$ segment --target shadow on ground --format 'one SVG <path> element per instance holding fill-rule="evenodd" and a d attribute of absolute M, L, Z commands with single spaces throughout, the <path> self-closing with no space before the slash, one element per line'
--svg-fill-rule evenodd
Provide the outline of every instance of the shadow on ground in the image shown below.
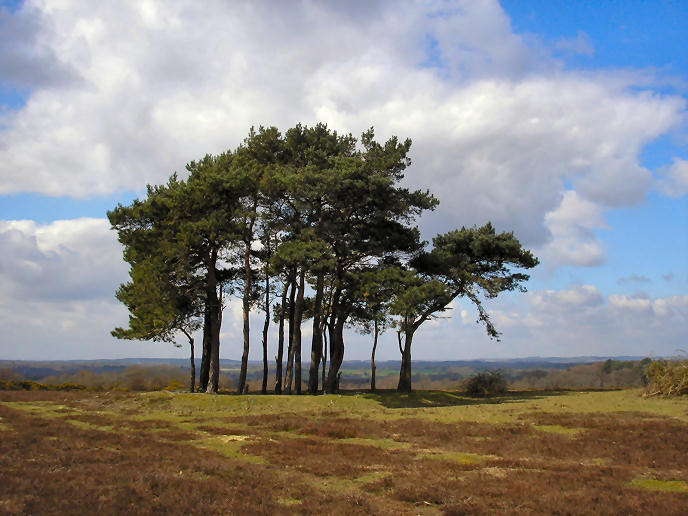
<path fill-rule="evenodd" d="M 343 392 L 342 395 L 359 395 L 378 402 L 384 407 L 393 409 L 410 408 L 424 408 L 458 406 L 494 404 L 511 403 L 540 399 L 547 397 L 564 395 L 566 391 L 518 391 L 510 392 L 505 395 L 484 397 L 470 397 L 464 393 L 434 390 L 425 390 L 414 391 L 408 394 L 401 394 L 394 390 L 382 390 L 374 393 Z"/>

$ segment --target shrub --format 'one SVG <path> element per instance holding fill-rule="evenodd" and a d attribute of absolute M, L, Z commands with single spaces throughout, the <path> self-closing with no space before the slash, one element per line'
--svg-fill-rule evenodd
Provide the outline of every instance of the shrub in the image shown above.
<path fill-rule="evenodd" d="M 504 394 L 507 390 L 508 385 L 505 377 L 501 370 L 493 371 L 490 370 L 477 373 L 464 381 L 463 386 L 464 390 L 470 395 L 475 396 L 487 396 L 499 394 Z"/>
<path fill-rule="evenodd" d="M 649 380 L 649 385 L 647 389 L 647 394 L 650 395 L 676 396 L 688 394 L 688 360 L 678 361 L 672 361 L 658 360 L 653 362 L 648 366 L 646 374 Z"/>

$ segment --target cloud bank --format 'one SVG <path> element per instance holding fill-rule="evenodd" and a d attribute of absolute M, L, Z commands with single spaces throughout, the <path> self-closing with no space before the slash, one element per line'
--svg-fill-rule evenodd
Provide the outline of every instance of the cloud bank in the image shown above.
<path fill-rule="evenodd" d="M 276 125 L 284 130 L 298 123 L 327 122 L 331 128 L 357 134 L 374 124 L 379 138 L 395 135 L 414 139 L 408 185 L 430 189 L 442 201 L 438 210 L 425 218 L 422 229 L 427 238 L 440 231 L 492 221 L 499 230 L 513 230 L 525 245 L 534 249 L 550 271 L 562 266 L 587 267 L 603 264 L 607 254 L 595 233 L 608 227 L 604 214 L 608 209 L 638 204 L 652 191 L 679 198 L 688 192 L 685 160 L 679 160 L 656 172 L 643 167 L 639 157 L 644 146 L 686 122 L 686 100 L 679 95 L 658 93 L 658 78 L 645 71 L 570 71 L 545 48 L 528 42 L 512 31 L 509 19 L 497 2 L 255 2 L 115 1 L 27 0 L 15 13 L 0 14 L 0 74 L 11 86 L 31 92 L 22 108 L 0 110 L 0 194 L 26 192 L 83 198 L 125 190 L 140 190 L 148 183 L 160 183 L 190 160 L 237 146 L 252 125 Z M 9 326 L 24 309 L 24 323 L 39 312 L 47 325 L 75 327 L 88 320 L 101 332 L 124 322 L 112 296 L 117 284 L 127 278 L 120 251 L 104 220 L 81 219 L 40 226 L 30 221 L 4 221 L 0 228 L 3 249 L 8 249 L 0 264 L 3 317 Z M 546 342 L 549 338 L 538 328 L 551 327 L 563 338 L 583 320 L 604 334 L 607 322 L 640 301 L 598 297 L 582 286 L 560 293 L 541 293 L 528 298 L 528 314 L 513 318 L 503 311 L 503 322 Z M 575 39 L 558 41 L 557 50 L 587 54 L 595 53 L 590 37 L 580 32 Z M 653 319 L 684 313 L 675 301 L 649 301 Z M 575 307 L 574 298 L 598 304 L 565 316 L 548 312 L 554 305 Z M 101 315 L 84 315 L 95 308 Z"/>

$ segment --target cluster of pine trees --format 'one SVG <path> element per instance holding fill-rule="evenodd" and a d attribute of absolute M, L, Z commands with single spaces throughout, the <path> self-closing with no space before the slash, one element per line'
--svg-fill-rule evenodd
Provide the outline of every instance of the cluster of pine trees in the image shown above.
<path fill-rule="evenodd" d="M 535 267 L 537 260 L 511 233 L 496 233 L 491 224 L 452 231 L 436 236 L 429 251 L 414 223 L 419 215 L 439 204 L 429 191 L 411 190 L 400 185 L 409 164 L 410 141 L 393 137 L 383 144 L 376 142 L 372 128 L 358 140 L 349 134 L 339 134 L 321 123 L 313 127 L 298 125 L 282 133 L 273 127 L 254 129 L 237 149 L 188 163 L 186 180 L 173 174 L 165 185 L 148 186 L 146 197 L 107 212 L 110 222 L 124 248 L 124 258 L 130 265 L 130 281 L 121 285 L 115 296 L 129 308 L 129 328 L 117 328 L 111 333 L 118 338 L 171 341 L 180 332 L 187 336 L 191 350 L 191 390 L 196 389 L 193 332 L 203 328 L 203 341 L 199 388 L 210 393 L 218 391 L 220 335 L 223 307 L 229 295 L 241 298 L 243 313 L 243 353 L 237 392 L 245 391 L 250 338 L 250 311 L 262 310 L 263 393 L 268 392 L 268 332 L 271 322 L 278 325 L 275 393 L 301 393 L 302 377 L 302 324 L 311 319 L 312 329 L 308 393 L 316 393 L 320 390 L 319 367 L 323 367 L 322 391 L 337 392 L 340 367 L 344 357 L 344 327 L 357 326 L 373 334 L 372 368 L 379 333 L 391 325 L 397 332 L 402 361 L 398 390 L 411 391 L 411 345 L 416 330 L 461 295 L 474 303 L 490 337 L 499 336 L 481 302 L 481 297 L 494 297 L 502 291 L 520 289 L 529 276 L 512 270 Z"/>

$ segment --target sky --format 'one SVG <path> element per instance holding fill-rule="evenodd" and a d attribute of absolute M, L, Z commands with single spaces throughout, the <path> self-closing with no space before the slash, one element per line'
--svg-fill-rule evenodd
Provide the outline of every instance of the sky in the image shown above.
<path fill-rule="evenodd" d="M 439 208 L 418 220 L 423 237 L 491 221 L 499 231 L 512 231 L 541 261 L 522 293 L 508 293 L 486 303 L 502 340 L 489 340 L 469 302 L 458 298 L 443 318 L 424 324 L 414 340 L 413 358 L 439 360 L 541 356 L 671 356 L 688 349 L 688 52 L 688 2 L 507 0 L 426 1 L 153 1 L 0 0 L 0 359 L 89 359 L 135 357 L 186 357 L 189 349 L 164 343 L 118 341 L 109 335 L 112 328 L 127 325 L 127 311 L 113 296 L 128 274 L 121 247 L 105 216 L 107 210 L 145 195 L 146 184 L 160 184 L 193 159 L 235 148 L 254 125 L 288 127 L 323 122 L 336 131 L 359 135 L 372 125 L 380 141 L 394 135 L 414 141 L 405 180 L 408 187 L 430 189 L 440 200 Z M 231 299 L 222 318 L 221 357 L 237 359 L 241 356 L 241 303 Z M 346 334 L 346 359 L 367 359 L 371 338 L 351 331 Z M 400 358 L 393 331 L 383 334 L 378 359 Z M 260 359 L 260 316 L 253 320 L 251 359 Z"/>

